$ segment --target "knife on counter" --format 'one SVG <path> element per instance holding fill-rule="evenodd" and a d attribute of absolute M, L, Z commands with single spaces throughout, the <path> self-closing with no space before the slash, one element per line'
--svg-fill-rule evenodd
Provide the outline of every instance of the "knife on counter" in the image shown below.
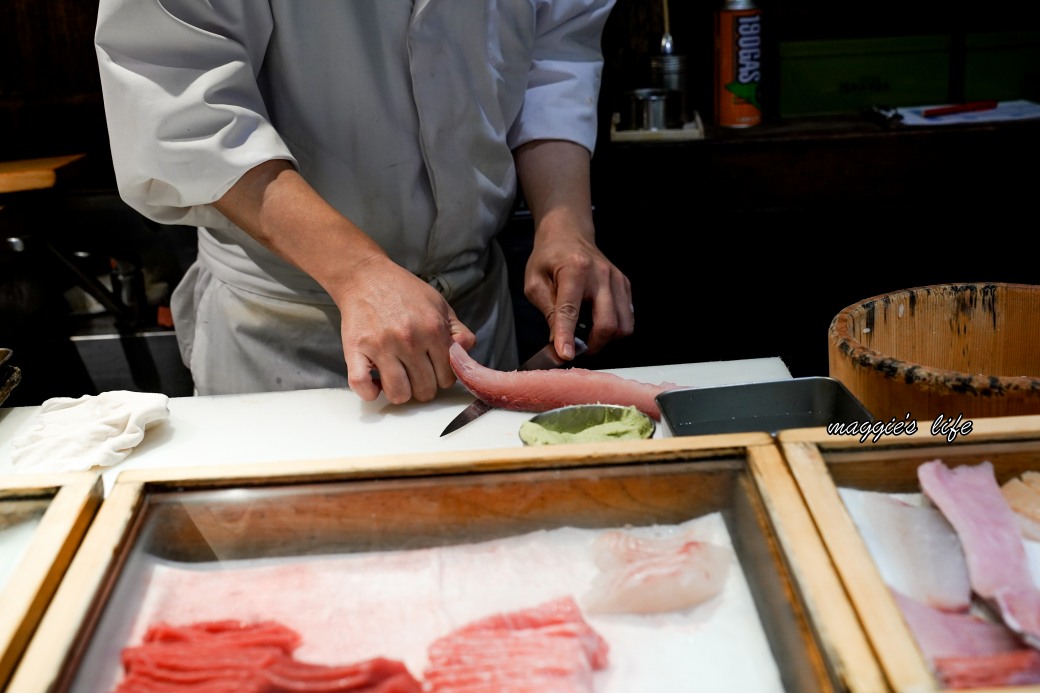
<path fill-rule="evenodd" d="M 566 361 L 558 355 L 552 341 L 519 366 L 518 370 L 548 370 L 571 364 L 574 360 Z M 476 397 L 473 402 L 458 414 L 445 428 L 439 436 L 442 437 L 459 429 L 497 407 Z M 591 321 L 585 320 L 579 322 L 576 328 L 575 343 L 575 359 L 587 350 L 586 340 L 590 331 Z M 583 335 L 584 339 L 578 336 Z"/>

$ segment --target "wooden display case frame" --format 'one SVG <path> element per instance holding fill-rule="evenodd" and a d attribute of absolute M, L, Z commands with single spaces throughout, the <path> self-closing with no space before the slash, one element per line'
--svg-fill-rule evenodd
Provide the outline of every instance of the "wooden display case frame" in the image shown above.
<path fill-rule="evenodd" d="M 987 460 L 993 464 L 998 484 L 1029 470 L 1040 470 L 1040 416 L 1014 416 L 973 419 L 970 433 L 959 435 L 951 442 L 945 433 L 932 434 L 930 422 L 919 422 L 919 430 L 913 435 L 887 436 L 862 442 L 857 435 L 832 436 L 823 428 L 780 431 L 777 438 L 781 450 L 884 671 L 890 690 L 900 693 L 922 693 L 949 690 L 937 679 L 883 580 L 837 489 L 843 486 L 890 493 L 920 493 L 916 472 L 918 464 L 939 458 L 949 465 L 974 464 Z M 1014 691 L 1040 692 L 1040 686 L 1013 687 Z"/>
<path fill-rule="evenodd" d="M 278 547 L 298 533 L 284 530 L 296 521 L 320 544 L 354 536 L 362 544 L 374 516 L 381 518 L 375 542 L 383 548 L 428 533 L 424 521 L 481 527 L 485 533 L 516 534 L 566 520 L 600 526 L 632 516 L 666 522 L 723 509 L 762 622 L 787 691 L 880 691 L 884 677 L 772 436 L 764 432 L 526 448 L 446 452 L 206 468 L 125 471 L 116 480 L 8 689 L 9 693 L 67 690 L 71 687 L 128 551 L 132 548 L 152 500 L 201 491 L 272 489 L 293 485 L 355 487 L 371 483 L 377 492 L 355 493 L 347 504 L 326 493 L 303 502 L 249 502 L 248 514 L 255 517 L 280 516 L 280 521 L 243 530 L 242 508 L 222 519 L 219 506 L 205 506 L 214 523 L 206 528 L 207 551 L 228 540 L 222 551 L 236 553 L 236 538 L 249 537 L 248 558 L 258 545 Z M 170 547 L 193 547 L 194 525 L 185 532 L 172 514 L 161 523 Z M 443 485 L 436 495 L 422 493 L 421 483 L 430 479 Z M 517 501 L 517 491 L 533 488 L 535 495 Z M 698 483 L 675 483 L 695 476 Z"/>
<path fill-rule="evenodd" d="M 0 590 L 0 690 L 8 682 L 70 564 L 102 500 L 103 490 L 100 476 L 91 472 L 12 475 L 0 478 L 0 504 L 5 518 L 20 515 L 39 516 L 26 549 L 21 555 Z"/>

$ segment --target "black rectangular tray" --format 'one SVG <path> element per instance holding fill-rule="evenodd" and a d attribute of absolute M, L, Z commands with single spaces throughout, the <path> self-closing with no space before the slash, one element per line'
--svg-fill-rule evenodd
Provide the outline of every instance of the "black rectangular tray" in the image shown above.
<path fill-rule="evenodd" d="M 845 423 L 873 421 L 874 417 L 856 397 L 837 379 L 816 376 L 773 381 L 700 388 L 683 388 L 662 393 L 656 398 L 661 411 L 665 435 L 677 436 L 753 432 L 768 432 L 774 435 L 778 430 L 825 426 L 831 423 Z"/>

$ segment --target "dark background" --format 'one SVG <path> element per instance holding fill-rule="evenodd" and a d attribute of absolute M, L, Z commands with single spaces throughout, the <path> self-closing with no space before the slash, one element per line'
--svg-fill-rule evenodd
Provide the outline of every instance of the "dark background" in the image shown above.
<path fill-rule="evenodd" d="M 648 59 L 659 49 L 664 5 L 646 0 L 618 0 L 604 34 L 605 71 L 600 106 L 601 133 L 593 164 L 593 193 L 599 245 L 632 280 L 637 312 L 637 333 L 587 360 L 588 367 L 601 368 L 780 356 L 794 376 L 827 375 L 827 328 L 837 311 L 869 297 L 908 287 L 942 283 L 1005 282 L 1039 284 L 1033 250 L 1037 223 L 1035 158 L 1040 149 L 1040 123 L 1031 122 L 915 129 L 886 127 L 856 115 L 781 119 L 777 110 L 778 46 L 781 41 L 945 33 L 957 40 L 970 31 L 1038 30 L 1037 9 L 1028 3 L 911 2 L 825 3 L 820 0 L 762 1 L 766 50 L 763 125 L 743 131 L 712 126 L 712 2 L 673 3 L 669 15 L 677 53 L 686 54 L 689 98 L 705 123 L 705 139 L 679 143 L 612 143 L 609 124 L 626 91 L 648 85 Z M 83 336 L 108 335 L 114 339 L 90 343 L 131 362 L 128 389 L 155 390 L 178 396 L 191 393 L 171 344 L 170 330 L 159 323 L 160 308 L 194 254 L 194 230 L 151 224 L 124 205 L 115 192 L 92 39 L 97 3 L 78 0 L 9 0 L 0 6 L 0 59 L 13 68 L 0 71 L 0 162 L 76 153 L 87 156 L 49 191 L 0 195 L 0 239 L 20 239 L 0 245 L 0 346 L 13 348 L 23 380 L 3 406 L 33 405 L 51 396 L 79 396 L 107 388 L 84 357 Z M 116 265 L 146 287 L 129 315 L 75 313 L 68 299 L 83 283 L 59 255 L 84 274 L 109 276 Z M 544 344 L 545 325 L 520 296 L 520 273 L 530 245 L 530 220 L 519 212 L 502 236 L 514 273 L 522 352 Z M 1025 85 L 1021 98 L 1040 99 L 1037 80 Z"/>

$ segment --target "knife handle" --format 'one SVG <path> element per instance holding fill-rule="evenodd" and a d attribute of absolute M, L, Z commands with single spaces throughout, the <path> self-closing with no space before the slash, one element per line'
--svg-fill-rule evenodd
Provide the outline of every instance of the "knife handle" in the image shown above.
<path fill-rule="evenodd" d="M 575 329 L 576 347 L 575 358 L 587 348 L 587 342 L 591 334 L 593 322 L 592 319 L 592 307 L 590 303 L 584 302 L 581 307 Z M 580 339 L 584 347 L 580 352 L 577 347 L 577 340 Z"/>

